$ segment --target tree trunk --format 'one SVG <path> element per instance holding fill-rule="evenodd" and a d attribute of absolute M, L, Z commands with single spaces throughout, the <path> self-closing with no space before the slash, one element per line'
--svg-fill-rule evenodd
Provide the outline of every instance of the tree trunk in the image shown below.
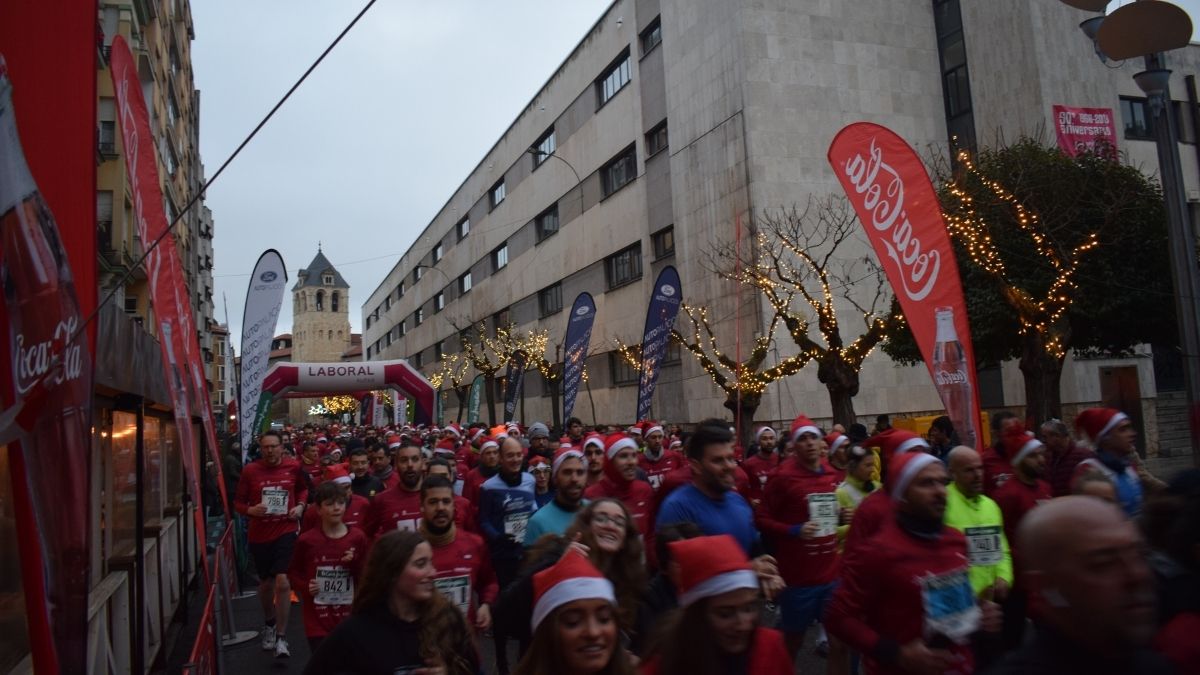
<path fill-rule="evenodd" d="M 826 387 L 830 398 L 833 422 L 842 425 L 847 428 L 858 421 L 853 404 L 853 397 L 859 392 L 859 372 L 853 367 L 833 355 L 829 355 L 818 362 L 818 378 Z"/>
<path fill-rule="evenodd" d="M 1062 412 L 1061 401 L 1061 378 L 1064 358 L 1057 358 L 1047 353 L 1042 337 L 1031 329 L 1022 339 L 1022 355 L 1018 365 L 1023 375 L 1026 401 L 1025 422 L 1028 429 L 1034 429 L 1047 419 L 1054 418 L 1061 419 Z"/>
<path fill-rule="evenodd" d="M 458 401 L 458 412 L 456 420 L 458 424 L 462 423 L 464 412 L 469 396 L 469 387 L 456 387 L 455 391 Z"/>
<path fill-rule="evenodd" d="M 488 411 L 489 427 L 496 425 L 495 402 L 495 385 L 496 379 L 494 374 L 490 374 L 485 377 L 485 394 Z"/>
<path fill-rule="evenodd" d="M 728 393 L 724 405 L 733 415 L 733 424 L 738 434 L 737 441 L 744 450 L 748 449 L 753 437 L 753 425 L 755 414 L 761 402 L 761 394 L 755 394 L 741 393 L 740 402 L 736 391 Z M 740 428 L 737 427 L 740 421 Z M 740 409 L 740 419 L 738 414 Z"/>

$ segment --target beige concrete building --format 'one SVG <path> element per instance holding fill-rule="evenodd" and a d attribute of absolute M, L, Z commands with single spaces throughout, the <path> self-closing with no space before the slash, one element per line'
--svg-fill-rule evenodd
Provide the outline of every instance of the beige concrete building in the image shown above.
<path fill-rule="evenodd" d="M 352 337 L 349 321 L 349 285 L 319 249 L 311 264 L 299 271 L 293 290 L 293 323 L 291 337 L 291 354 L 289 360 L 297 362 L 339 362 L 351 347 Z M 308 415 L 308 409 L 321 399 L 303 398 L 288 400 L 288 419 L 295 424 L 322 421 Z"/>
<path fill-rule="evenodd" d="M 632 422 L 636 400 L 636 373 L 613 356 L 613 339 L 640 342 L 650 286 L 663 265 L 679 268 L 685 301 L 708 309 L 724 347 L 765 330 L 766 309 L 709 271 L 713 242 L 729 242 L 750 214 L 805 203 L 808 197 L 841 192 L 825 154 L 834 135 L 848 123 L 864 120 L 885 124 L 921 150 L 949 154 L 951 135 L 968 143 L 1043 131 L 1053 143 L 1052 104 L 1111 108 L 1117 117 L 1118 145 L 1131 162 L 1155 172 L 1155 144 L 1145 139 L 1145 98 L 1130 77 L 1141 64 L 1102 64 L 1076 26 L 1087 14 L 1047 0 L 960 4 L 959 0 L 857 0 L 846 2 L 711 0 L 616 0 L 469 175 L 362 305 L 365 360 L 407 358 L 430 373 L 441 355 L 458 351 L 458 328 L 473 322 L 550 330 L 552 357 L 561 353 L 565 312 L 580 291 L 593 294 L 599 311 L 588 362 L 590 391 L 581 389 L 575 414 L 603 422 Z M 1146 429 L 1154 425 L 1158 387 L 1149 351 L 1131 358 L 1071 361 L 1062 380 L 1067 409 L 1104 400 L 1114 369 L 1143 410 Z M 865 364 L 855 411 L 865 420 L 879 413 L 917 414 L 941 408 L 924 367 L 901 367 L 876 351 Z M 726 413 L 722 395 L 698 365 L 687 356 L 667 361 L 659 381 L 652 414 L 684 423 Z M 784 423 L 802 410 L 818 420 L 830 416 L 829 398 L 812 365 L 768 389 L 757 417 Z M 1019 374 L 1013 364 L 982 375 L 984 407 L 1012 407 L 1024 404 Z M 1196 72 L 1200 49 L 1170 54 L 1175 97 L 1186 127 L 1194 122 L 1182 82 Z M 535 372 L 526 379 L 526 419 L 550 420 L 550 399 Z M 1190 198 L 1200 201 L 1196 152 L 1183 153 Z M 775 347 L 784 357 L 796 349 L 782 332 Z"/>

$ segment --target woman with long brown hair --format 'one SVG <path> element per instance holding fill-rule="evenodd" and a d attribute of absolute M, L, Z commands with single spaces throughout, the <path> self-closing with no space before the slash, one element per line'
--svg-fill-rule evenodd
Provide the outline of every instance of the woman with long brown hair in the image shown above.
<path fill-rule="evenodd" d="M 637 615 L 641 597 L 648 588 L 643 553 L 644 549 L 637 527 L 628 511 L 620 501 L 612 498 L 602 498 L 591 502 L 581 509 L 563 536 L 547 535 L 538 540 L 526 553 L 522 575 L 502 594 L 494 620 L 509 622 L 521 643 L 523 653 L 532 636 L 523 629 L 532 612 L 533 578 L 536 573 L 552 565 L 562 557 L 573 541 L 585 547 L 587 559 L 613 584 L 616 600 L 618 622 L 626 648 L 636 644 L 638 622 Z"/>
<path fill-rule="evenodd" d="M 534 635 L 531 647 L 518 665 L 515 675 L 633 675 L 633 669 L 627 654 L 620 648 L 617 614 L 613 585 L 588 561 L 586 547 L 573 543 L 557 563 L 533 576 L 534 605 L 530 623 Z"/>
<path fill-rule="evenodd" d="M 356 592 L 351 616 L 340 624 L 322 643 L 304 671 L 306 675 L 332 675 L 346 673 L 361 675 L 394 675 L 401 673 L 416 675 L 477 675 L 479 668 L 478 653 L 461 613 L 435 589 L 431 546 L 417 533 L 397 530 L 384 535 L 371 548 L 361 586 Z"/>
<path fill-rule="evenodd" d="M 792 662 L 781 633 L 760 625 L 761 605 L 760 582 L 741 546 L 729 534 L 686 539 L 669 544 L 680 608 L 667 621 L 658 645 L 641 669 L 641 675 L 774 675 L 794 672 Z"/>

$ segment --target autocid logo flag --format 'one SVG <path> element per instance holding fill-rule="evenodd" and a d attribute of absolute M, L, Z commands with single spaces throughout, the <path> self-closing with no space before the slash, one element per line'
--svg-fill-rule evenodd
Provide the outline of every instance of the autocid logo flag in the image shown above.
<path fill-rule="evenodd" d="M 566 331 L 563 370 L 563 421 L 569 419 L 572 414 L 588 353 L 591 334 L 596 314 L 596 308 L 592 295 L 583 291 L 575 300 L 568 318 Z"/>
<path fill-rule="evenodd" d="M 256 430 L 260 428 L 269 406 L 262 406 L 263 383 L 270 365 L 269 359 L 287 277 L 283 259 L 275 249 L 268 249 L 259 258 L 252 272 L 245 302 L 241 336 L 241 378 L 239 428 L 244 459 Z"/>
<path fill-rule="evenodd" d="M 509 359 L 506 375 L 504 421 L 508 422 L 513 420 L 515 416 L 516 406 L 519 399 L 529 355 L 523 350 L 516 350 Z"/>
<path fill-rule="evenodd" d="M 673 266 L 667 266 L 660 273 L 656 280 L 648 307 L 642 343 L 637 409 L 637 420 L 649 419 L 653 393 L 657 383 L 661 363 L 664 359 L 671 331 L 682 301 L 681 283 L 678 273 Z"/>

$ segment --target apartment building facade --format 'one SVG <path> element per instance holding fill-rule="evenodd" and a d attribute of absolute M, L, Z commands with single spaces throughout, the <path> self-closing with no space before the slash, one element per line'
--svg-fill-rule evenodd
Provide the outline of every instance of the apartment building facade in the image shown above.
<path fill-rule="evenodd" d="M 959 0 L 861 0 L 839 3 L 756 2 L 713 0 L 616 0 L 467 177 L 362 305 L 364 360 L 406 358 L 428 374 L 445 355 L 459 351 L 459 332 L 470 324 L 547 329 L 551 337 L 548 358 L 560 357 L 567 309 L 580 291 L 596 298 L 597 320 L 576 413 L 599 422 L 631 422 L 635 411 L 637 373 L 614 354 L 614 340 L 640 342 L 651 283 L 665 264 L 679 268 L 686 303 L 707 309 L 724 350 L 763 332 L 768 312 L 758 299 L 711 272 L 715 245 L 745 237 L 751 216 L 841 191 L 824 155 L 835 133 L 849 123 L 866 119 L 890 127 L 917 148 L 949 153 L 951 140 L 970 146 L 1024 133 L 1053 135 L 1052 105 L 1111 108 L 1117 116 L 1118 146 L 1128 161 L 1155 173 L 1155 146 L 1145 137 L 1146 99 L 1130 78 L 1140 64 L 1102 64 L 1076 26 L 1090 15 L 1047 0 L 960 4 Z M 941 406 L 924 368 L 899 366 L 877 351 L 866 362 L 855 410 L 860 416 L 937 411 Z M 723 395 L 698 364 L 674 351 L 661 373 L 652 414 L 681 423 L 727 413 Z M 1131 358 L 1071 360 L 1062 382 L 1068 407 L 1100 401 L 1104 369 L 1131 369 L 1147 428 L 1154 424 L 1155 371 L 1147 350 Z M 827 394 L 812 365 L 767 389 L 757 418 L 782 422 L 802 411 L 818 419 L 831 415 Z M 1015 407 L 1025 403 L 1016 364 L 1006 364 L 983 378 L 984 407 Z M 1192 47 L 1170 55 L 1181 127 L 1195 123 L 1181 78 L 1195 74 L 1200 50 Z M 550 420 L 550 398 L 537 372 L 526 377 L 525 418 Z M 1200 201 L 1197 154 L 1183 154 L 1190 200 Z M 781 333 L 773 352 L 785 357 L 797 350 Z"/>

